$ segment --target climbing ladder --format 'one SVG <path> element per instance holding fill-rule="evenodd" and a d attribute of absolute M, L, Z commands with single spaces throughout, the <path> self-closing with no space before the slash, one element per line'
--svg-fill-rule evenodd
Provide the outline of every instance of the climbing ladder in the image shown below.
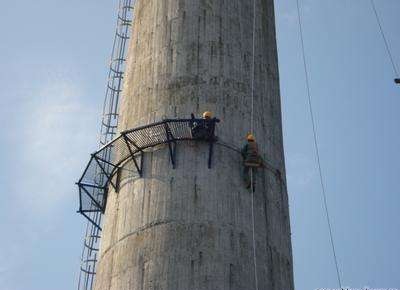
<path fill-rule="evenodd" d="M 122 90 L 123 78 L 125 67 L 126 47 L 130 38 L 133 15 L 134 0 L 119 0 L 117 25 L 114 40 L 109 68 L 108 78 L 101 125 L 99 142 L 101 147 L 110 142 L 115 136 L 118 124 L 118 107 L 119 97 Z M 101 188 L 93 187 L 90 194 L 95 198 L 86 202 L 86 215 L 89 220 L 86 227 L 81 258 L 81 264 L 78 285 L 78 290 L 92 290 L 94 283 L 94 279 L 96 272 L 96 265 L 98 256 L 101 233 L 102 212 L 97 210 L 98 204 L 94 201 L 101 199 L 105 193 Z M 92 184 L 103 184 L 107 177 L 101 169 L 94 168 Z M 104 160 L 110 160 L 111 156 L 111 150 L 102 150 L 101 157 Z"/>

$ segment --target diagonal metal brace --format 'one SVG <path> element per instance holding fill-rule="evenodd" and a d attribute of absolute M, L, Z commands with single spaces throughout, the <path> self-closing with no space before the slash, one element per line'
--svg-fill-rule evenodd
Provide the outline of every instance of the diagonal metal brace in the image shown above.
<path fill-rule="evenodd" d="M 124 134 L 123 137 L 125 142 L 127 146 L 132 159 L 140 177 L 143 177 L 143 154 L 144 152 L 132 141 Z M 129 144 L 130 143 L 140 151 L 141 157 L 140 164 L 137 163 L 136 157 Z"/>
<path fill-rule="evenodd" d="M 84 185 L 78 184 L 80 191 L 79 190 L 80 197 L 80 209 L 82 212 L 82 206 L 81 208 L 82 202 L 82 189 L 90 199 L 101 211 L 103 208 L 103 206 L 99 204 L 100 203 L 96 200 L 94 198 L 85 187 Z M 104 192 L 106 192 L 106 191 L 103 187 Z"/>
<path fill-rule="evenodd" d="M 102 228 L 92 219 L 83 211 L 78 211 L 78 213 L 82 214 L 86 219 L 98 229 L 101 231 L 102 231 Z"/>
<path fill-rule="evenodd" d="M 117 192 L 117 186 L 113 183 L 112 178 L 113 177 L 109 175 L 99 161 L 97 156 L 93 155 L 95 160 L 96 160 L 97 163 L 104 174 L 108 179 L 107 181 L 110 182 L 110 183 Z"/>

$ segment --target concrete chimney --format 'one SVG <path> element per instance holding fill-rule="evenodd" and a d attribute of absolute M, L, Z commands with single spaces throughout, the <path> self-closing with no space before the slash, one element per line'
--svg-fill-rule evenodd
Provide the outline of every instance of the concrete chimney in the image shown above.
<path fill-rule="evenodd" d="M 255 16 L 254 53 L 254 134 L 267 167 L 257 170 L 254 203 L 255 255 L 253 245 L 252 193 L 244 185 L 241 153 L 220 144 L 215 144 L 211 170 L 208 166 L 208 145 L 201 142 L 181 142 L 177 144 L 176 169 L 172 169 L 168 146 L 159 146 L 145 153 L 143 175 L 139 178 L 130 162 L 123 168 L 119 192 L 110 189 L 94 290 L 243 290 L 256 289 L 255 270 L 257 274 L 258 290 L 293 290 L 292 258 L 287 189 L 286 189 L 278 67 L 273 0 L 255 0 L 255 14 L 252 0 L 136 0 L 135 15 L 120 109 L 120 131 L 152 123 L 167 118 L 189 118 L 191 113 L 200 116 L 204 110 L 210 111 L 221 120 L 216 130 L 219 142 L 238 148 L 246 143 L 245 137 L 250 130 L 252 91 L 253 49 L 253 20 Z"/>

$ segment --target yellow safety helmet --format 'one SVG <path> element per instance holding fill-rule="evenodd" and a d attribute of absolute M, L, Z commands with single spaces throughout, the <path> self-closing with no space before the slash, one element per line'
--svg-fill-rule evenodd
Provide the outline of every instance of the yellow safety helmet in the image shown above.
<path fill-rule="evenodd" d="M 253 142 L 255 141 L 255 138 L 253 134 L 249 133 L 246 138 L 248 140 L 246 141 Z"/>
<path fill-rule="evenodd" d="M 212 117 L 212 113 L 209 111 L 205 111 L 202 116 L 203 116 L 204 119 L 207 119 Z"/>

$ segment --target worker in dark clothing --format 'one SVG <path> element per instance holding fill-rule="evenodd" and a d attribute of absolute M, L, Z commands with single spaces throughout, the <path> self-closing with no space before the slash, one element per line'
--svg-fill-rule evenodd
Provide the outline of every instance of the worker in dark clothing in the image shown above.
<path fill-rule="evenodd" d="M 394 80 L 396 84 L 400 84 L 400 78 L 397 78 Z"/>
<path fill-rule="evenodd" d="M 214 131 L 215 123 L 220 121 L 216 117 L 212 118 L 212 113 L 208 111 L 207 111 L 202 114 L 202 119 L 195 119 L 193 113 L 191 117 L 193 121 L 192 121 L 190 125 L 191 127 L 191 131 L 193 139 L 199 140 L 210 141 L 214 138 Z"/>
<path fill-rule="evenodd" d="M 264 167 L 264 163 L 262 158 L 259 154 L 258 152 L 258 148 L 254 135 L 248 133 L 247 138 L 247 143 L 243 148 L 241 152 L 243 157 L 244 166 L 244 170 L 243 175 L 246 188 L 250 188 L 251 187 L 251 183 L 250 170 L 253 170 L 253 189 L 254 191 L 255 183 L 255 175 L 257 168 L 262 167 Z"/>

